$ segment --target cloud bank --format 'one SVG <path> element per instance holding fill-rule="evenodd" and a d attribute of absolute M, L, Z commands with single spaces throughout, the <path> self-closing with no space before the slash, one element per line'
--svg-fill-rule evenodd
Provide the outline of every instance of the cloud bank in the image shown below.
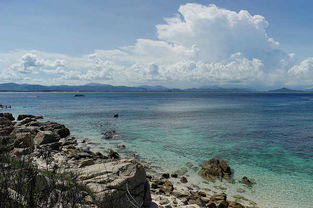
<path fill-rule="evenodd" d="M 146 39 L 139 39 L 132 45 L 111 50 L 96 50 L 92 53 L 77 57 L 63 54 L 56 54 L 39 51 L 31 51 L 19 50 L 0 54 L 0 82 L 12 81 L 16 82 L 50 84 L 79 84 L 93 82 L 106 83 L 116 85 L 139 85 L 143 84 L 158 85 L 183 88 L 205 86 L 243 87 L 266 88 L 283 86 L 302 87 L 312 87 L 313 76 L 313 57 L 297 62 L 294 54 L 282 51 L 279 47 L 279 42 L 267 33 L 269 22 L 261 15 L 251 15 L 248 11 L 244 10 L 237 12 L 221 8 L 214 5 L 186 4 L 181 6 L 174 17 L 166 18 L 164 24 L 156 25 L 156 40 Z"/>

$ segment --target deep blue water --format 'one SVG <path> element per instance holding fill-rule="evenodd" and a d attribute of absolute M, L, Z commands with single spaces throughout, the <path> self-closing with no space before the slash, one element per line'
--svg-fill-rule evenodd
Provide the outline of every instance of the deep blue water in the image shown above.
<path fill-rule="evenodd" d="M 259 198 L 255 201 L 262 203 L 274 194 L 276 198 L 273 207 L 312 207 L 313 201 L 313 94 L 225 93 L 85 93 L 86 97 L 74 97 L 72 93 L 0 93 L 0 104 L 11 105 L 13 109 L 5 110 L 17 114 L 25 113 L 43 115 L 46 119 L 61 122 L 69 127 L 73 135 L 80 137 L 88 137 L 100 148 L 107 148 L 108 142 L 101 139 L 101 133 L 107 130 L 116 130 L 122 137 L 114 143 L 126 143 L 127 150 L 137 152 L 141 158 L 157 166 L 163 170 L 175 170 L 186 166 L 187 161 L 198 167 L 203 161 L 213 157 L 223 158 L 228 161 L 235 171 L 235 179 L 247 175 L 259 181 L 253 193 L 246 193 L 252 198 Z M 189 176 L 197 178 L 196 171 L 190 171 Z M 113 113 L 119 113 L 120 117 L 116 119 L 112 118 Z"/>

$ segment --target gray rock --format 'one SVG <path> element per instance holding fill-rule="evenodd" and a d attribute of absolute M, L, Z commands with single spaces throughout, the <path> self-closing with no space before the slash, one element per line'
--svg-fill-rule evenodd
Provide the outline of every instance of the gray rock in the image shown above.
<path fill-rule="evenodd" d="M 248 186 L 252 186 L 254 183 L 255 182 L 251 180 L 247 177 L 245 176 L 241 179 L 240 183 L 242 183 Z"/>
<path fill-rule="evenodd" d="M 246 207 L 241 204 L 237 202 L 230 202 L 228 207 L 231 208 L 244 208 Z"/>
<path fill-rule="evenodd" d="M 127 147 L 123 144 L 119 144 L 118 143 L 117 148 L 121 149 L 125 149 Z"/>
<path fill-rule="evenodd" d="M 64 126 L 64 125 L 54 122 L 53 122 L 47 121 L 49 122 L 42 122 L 41 125 L 40 130 L 45 131 L 52 131 L 59 135 L 62 138 L 64 138 L 70 135 L 70 133 L 69 129 Z"/>
<path fill-rule="evenodd" d="M 5 117 L 0 117 L 0 136 L 9 136 L 14 129 L 14 128 L 13 124 L 11 120 Z"/>
<path fill-rule="evenodd" d="M 49 143 L 58 142 L 60 139 L 59 135 L 58 135 L 55 133 L 51 131 L 39 131 L 35 137 L 34 140 L 34 144 L 36 145 L 40 145 Z"/>
<path fill-rule="evenodd" d="M 42 119 L 44 118 L 41 116 L 27 115 L 18 115 L 17 120 L 19 120 L 17 121 L 22 120 L 26 118 Z"/>
<path fill-rule="evenodd" d="M 34 135 L 29 132 L 20 132 L 22 133 L 18 133 L 14 135 L 15 145 L 17 147 L 33 147 L 34 145 L 33 138 L 34 140 Z"/>
<path fill-rule="evenodd" d="M 15 119 L 11 113 L 8 113 L 4 112 L 6 113 L 0 113 L 0 117 L 4 117 L 7 118 L 12 121 L 15 120 Z"/>
<path fill-rule="evenodd" d="M 8 118 L 4 117 L 0 117 L 0 125 L 3 126 L 9 126 L 13 125 L 12 121 Z"/>
<path fill-rule="evenodd" d="M 31 122 L 36 122 L 37 120 L 33 118 L 27 117 L 23 119 L 18 121 L 16 124 L 18 126 L 19 126 L 27 124 Z"/>
<path fill-rule="evenodd" d="M 105 131 L 107 132 L 103 133 L 103 137 L 101 138 L 106 139 L 115 139 L 119 138 L 119 136 L 115 130 L 111 130 L 113 131 Z"/>
<path fill-rule="evenodd" d="M 17 156 L 22 156 L 23 155 L 30 154 L 31 153 L 31 149 L 27 148 L 14 148 L 12 151 L 13 154 Z"/>
<path fill-rule="evenodd" d="M 102 200 L 105 204 L 105 202 L 112 203 L 112 201 L 116 203 L 113 207 L 130 208 L 131 206 L 129 202 L 130 197 L 134 198 L 138 204 L 143 204 L 143 207 L 149 207 L 151 203 L 151 197 L 149 187 L 147 183 L 145 170 L 142 165 L 136 162 L 128 160 L 119 160 L 105 163 L 101 163 L 92 165 L 79 169 L 79 177 L 83 184 L 86 184 L 95 194 L 97 199 Z"/>
<path fill-rule="evenodd" d="M 108 157 L 112 159 L 119 159 L 120 158 L 119 154 L 115 151 L 111 149 L 109 152 Z"/>
<path fill-rule="evenodd" d="M 207 161 L 202 167 L 199 173 L 203 178 L 210 180 L 218 178 L 219 179 L 230 179 L 232 174 L 231 169 L 227 163 L 223 160 L 215 159 L 215 158 Z"/>
<path fill-rule="evenodd" d="M 187 183 L 188 181 L 186 177 L 184 176 L 182 176 L 180 180 L 181 183 Z"/>

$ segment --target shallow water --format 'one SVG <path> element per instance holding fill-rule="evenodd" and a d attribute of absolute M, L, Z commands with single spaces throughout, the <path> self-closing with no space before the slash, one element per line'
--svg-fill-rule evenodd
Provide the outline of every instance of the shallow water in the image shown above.
<path fill-rule="evenodd" d="M 227 160 L 235 172 L 234 176 L 237 181 L 244 175 L 255 179 L 257 183 L 252 189 L 248 189 L 237 183 L 235 185 L 223 184 L 231 195 L 239 194 L 269 207 L 292 208 L 298 207 L 305 208 L 311 208 L 313 203 L 313 94 L 276 94 L 254 93 L 160 93 L 85 93 L 86 97 L 74 97 L 72 93 L 0 93 L 0 104 L 12 105 L 12 109 L 5 110 L 15 114 L 26 113 L 43 115 L 49 120 L 57 121 L 66 125 L 70 128 L 73 135 L 80 137 L 88 137 L 95 143 L 99 149 L 108 147 L 107 141 L 101 139 L 101 133 L 107 130 L 115 130 L 121 135 L 121 139 L 112 143 L 123 143 L 127 146 L 127 150 L 137 152 L 142 159 L 158 167 L 162 171 L 174 171 L 183 167 L 189 162 L 198 167 L 204 161 L 213 157 L 218 157 Z M 206 186 L 197 175 L 197 171 L 189 168 L 188 174 L 194 182 Z M 247 191 L 242 194 L 236 192 L 236 188 L 242 188 Z M 119 113 L 120 117 L 116 119 L 112 118 L 113 113 Z"/>

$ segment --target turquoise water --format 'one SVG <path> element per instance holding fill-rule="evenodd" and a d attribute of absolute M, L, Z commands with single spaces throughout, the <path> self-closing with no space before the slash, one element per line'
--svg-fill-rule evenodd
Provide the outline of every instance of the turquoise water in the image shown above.
<path fill-rule="evenodd" d="M 254 93 L 235 94 L 217 93 L 86 93 L 86 97 L 73 97 L 73 93 L 0 93 L 0 104 L 12 105 L 12 109 L 6 110 L 16 114 L 24 113 L 45 115 L 46 119 L 61 122 L 69 127 L 73 135 L 83 138 L 88 137 L 101 150 L 106 150 L 108 146 L 122 143 L 127 146 L 127 151 L 136 152 L 140 158 L 154 165 L 158 171 L 173 171 L 187 167 L 186 163 L 192 163 L 195 168 L 189 168 L 188 174 L 192 181 L 202 186 L 213 186 L 205 184 L 197 175 L 197 169 L 203 161 L 213 157 L 224 158 L 235 171 L 234 177 L 236 181 L 244 175 L 255 179 L 257 183 L 252 189 L 248 189 L 239 184 L 222 184 L 230 195 L 237 195 L 236 188 L 246 189 L 245 193 L 240 194 L 266 207 L 295 208 L 313 208 L 313 94 L 276 94 Z M 111 141 L 101 140 L 101 133 L 107 130 L 116 130 L 121 136 L 120 140 Z M 119 113 L 120 117 L 116 119 L 112 118 L 113 113 Z"/>

